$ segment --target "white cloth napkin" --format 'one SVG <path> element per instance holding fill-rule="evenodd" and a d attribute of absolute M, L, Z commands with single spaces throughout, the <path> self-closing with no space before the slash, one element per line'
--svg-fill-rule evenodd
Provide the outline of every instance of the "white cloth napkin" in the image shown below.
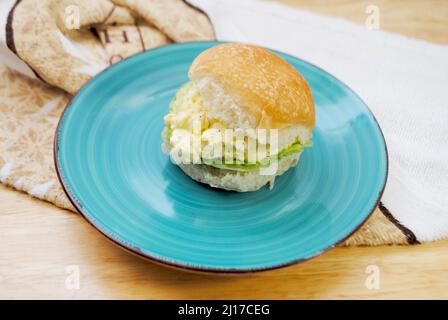
<path fill-rule="evenodd" d="M 218 40 L 246 42 L 263 46 L 291 54 L 317 65 L 331 73 L 346 83 L 360 95 L 376 116 L 384 133 L 388 147 L 390 164 L 388 181 L 382 200 L 384 205 L 401 224 L 411 230 L 420 242 L 448 237 L 448 46 L 438 45 L 364 27 L 347 21 L 296 10 L 279 4 L 250 0 L 187 0 L 192 4 L 204 10 L 212 20 Z"/>

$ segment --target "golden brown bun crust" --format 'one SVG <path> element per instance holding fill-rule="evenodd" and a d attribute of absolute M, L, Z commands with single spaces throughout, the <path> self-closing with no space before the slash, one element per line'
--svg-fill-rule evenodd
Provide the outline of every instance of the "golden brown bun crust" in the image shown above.
<path fill-rule="evenodd" d="M 255 46 L 242 44 L 223 44 L 211 48 L 201 53 L 194 61 L 189 71 L 190 78 L 195 82 L 205 78 L 210 78 L 221 86 L 226 93 L 230 96 L 248 113 L 254 116 L 257 120 L 259 128 L 280 128 L 288 125 L 297 124 L 305 125 L 311 129 L 315 123 L 315 114 L 313 98 L 308 84 L 298 71 L 283 59 L 269 51 Z"/>

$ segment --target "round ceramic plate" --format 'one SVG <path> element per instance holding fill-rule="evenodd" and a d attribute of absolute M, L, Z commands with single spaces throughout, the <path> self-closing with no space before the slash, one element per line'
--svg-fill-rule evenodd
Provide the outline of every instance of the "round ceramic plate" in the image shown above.
<path fill-rule="evenodd" d="M 226 272 L 241 272 L 265 270 L 288 265 L 311 258 L 338 244 L 360 227 L 374 209 L 385 186 L 388 164 L 385 143 L 379 126 L 363 101 L 345 85 L 325 71 L 297 58 L 276 52 L 301 72 L 311 86 L 315 100 L 317 121 L 313 136 L 314 146 L 305 150 L 298 165 L 276 180 L 273 191 L 266 187 L 256 192 L 240 193 L 223 191 L 195 182 L 183 173 L 161 150 L 161 132 L 164 125 L 163 118 L 177 89 L 188 80 L 187 73 L 190 65 L 197 55 L 218 42 L 196 42 L 167 46 L 139 54 L 114 65 L 98 75 L 84 86 L 66 108 L 57 130 L 55 145 L 56 166 L 64 189 L 76 208 L 98 230 L 119 245 L 141 256 L 173 266 L 203 271 Z"/>

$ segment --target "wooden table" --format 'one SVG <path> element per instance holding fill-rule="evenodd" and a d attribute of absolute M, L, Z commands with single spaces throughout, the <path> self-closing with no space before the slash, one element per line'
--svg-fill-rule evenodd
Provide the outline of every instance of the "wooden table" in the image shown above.
<path fill-rule="evenodd" d="M 258 274 L 239 276 L 205 275 L 180 271 L 153 264 L 125 252 L 108 241 L 77 215 L 0 186 L 0 298 L 108 298 L 189 299 L 208 298 L 237 299 L 355 298 L 448 298 L 448 240 L 410 247 L 337 248 L 317 258 L 299 265 Z M 347 18 L 359 23 L 364 23 L 366 6 L 373 3 L 380 8 L 382 29 L 401 33 L 439 43 L 448 44 L 448 5 L 446 1 L 365 1 L 351 0 L 325 1 L 303 1 L 283 0 L 282 2 L 325 14 Z M 367 288 L 366 283 L 372 267 L 379 272 L 379 289 Z M 79 277 L 79 288 L 76 281 Z"/>

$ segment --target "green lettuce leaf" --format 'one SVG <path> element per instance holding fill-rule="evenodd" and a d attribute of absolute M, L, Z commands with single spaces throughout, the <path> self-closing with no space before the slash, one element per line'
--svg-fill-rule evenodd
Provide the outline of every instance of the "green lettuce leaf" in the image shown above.
<path fill-rule="evenodd" d="M 241 164 L 234 163 L 232 164 L 228 164 L 212 163 L 208 165 L 221 169 L 225 169 L 239 171 L 245 171 L 256 170 L 260 168 L 269 166 L 275 155 L 274 156 L 270 156 L 254 164 L 245 163 Z M 285 157 L 304 151 L 304 146 L 297 142 L 281 150 L 278 154 L 278 161 Z M 311 143 L 307 143 L 306 146 L 307 146 Z"/>

